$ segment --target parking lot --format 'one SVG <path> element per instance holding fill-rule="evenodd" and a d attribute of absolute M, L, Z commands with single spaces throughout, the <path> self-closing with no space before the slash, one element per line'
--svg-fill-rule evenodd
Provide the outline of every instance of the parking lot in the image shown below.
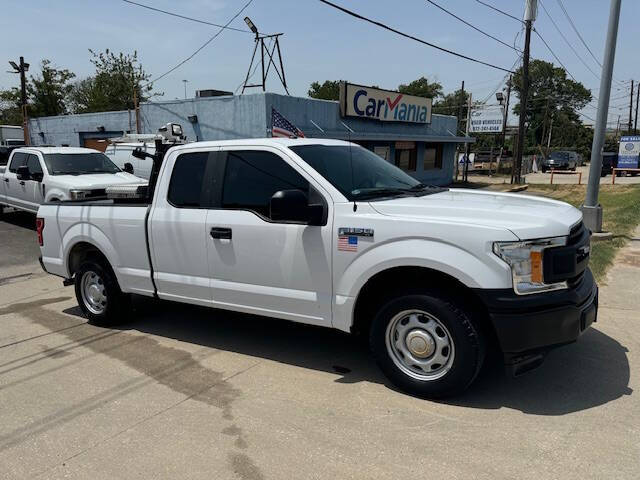
<path fill-rule="evenodd" d="M 622 252 L 601 289 L 599 320 L 577 343 L 552 352 L 540 369 L 517 379 L 506 378 L 494 365 L 484 369 L 478 382 L 464 395 L 445 401 L 426 401 L 398 392 L 387 383 L 360 342 L 341 333 L 274 320 L 188 306 L 136 299 L 136 320 L 114 330 L 87 325 L 77 306 L 72 288 L 39 270 L 32 215 L 7 212 L 0 224 L 0 402 L 3 420 L 0 426 L 0 468 L 5 479 L 46 478 L 203 478 L 275 479 L 290 478 L 440 478 L 532 479 L 639 478 L 640 470 L 640 401 L 636 392 L 640 378 L 640 341 L 637 287 L 640 274 L 640 229 Z"/>

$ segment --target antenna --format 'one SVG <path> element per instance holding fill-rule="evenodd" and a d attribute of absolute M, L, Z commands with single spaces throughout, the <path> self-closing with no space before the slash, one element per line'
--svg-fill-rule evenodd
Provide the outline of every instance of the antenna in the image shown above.
<path fill-rule="evenodd" d="M 272 64 L 287 94 L 290 95 L 287 85 L 285 75 L 279 40 L 283 33 L 279 33 L 270 35 L 261 35 L 258 29 L 249 17 L 245 17 L 244 21 L 255 35 L 255 45 L 247 74 L 243 85 L 242 94 L 248 88 L 254 88 L 261 87 L 264 92 L 266 89 L 266 81 Z M 262 68 L 261 83 L 249 84 L 249 80 L 252 75 L 252 69 L 258 48 L 260 46 L 260 63 Z M 265 46 L 265 39 L 273 39 L 273 46 Z M 265 54 L 269 58 L 265 70 Z M 279 69 L 274 58 L 275 54 L 278 57 Z"/>

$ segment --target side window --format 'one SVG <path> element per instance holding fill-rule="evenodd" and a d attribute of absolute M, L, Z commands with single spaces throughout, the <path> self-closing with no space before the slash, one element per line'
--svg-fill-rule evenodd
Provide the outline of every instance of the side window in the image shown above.
<path fill-rule="evenodd" d="M 12 159 L 9 167 L 9 171 L 15 173 L 16 173 L 18 168 L 22 166 L 26 165 L 28 155 L 25 153 L 17 152 L 19 153 L 15 153 Z"/>
<path fill-rule="evenodd" d="M 40 162 L 37 156 L 32 154 L 29 154 L 27 160 L 27 165 L 31 174 L 42 174 L 43 172 Z"/>
<path fill-rule="evenodd" d="M 207 206 L 210 193 L 210 188 L 204 184 L 205 173 L 210 155 L 215 155 L 215 153 L 209 152 L 197 152 L 195 153 L 186 153 L 179 156 L 176 160 L 173 170 L 168 191 L 168 201 L 174 206 L 180 208 L 201 208 Z"/>
<path fill-rule="evenodd" d="M 270 200 L 274 193 L 281 190 L 299 189 L 308 194 L 309 184 L 304 178 L 276 154 L 265 151 L 228 151 L 222 194 L 222 207 L 232 209 L 243 209 L 252 211 L 268 218 Z"/>

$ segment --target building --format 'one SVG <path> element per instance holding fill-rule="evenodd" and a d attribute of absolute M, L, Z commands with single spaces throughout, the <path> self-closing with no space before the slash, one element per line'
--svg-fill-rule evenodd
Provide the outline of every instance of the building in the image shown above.
<path fill-rule="evenodd" d="M 454 173 L 456 145 L 472 139 L 456 136 L 456 117 L 431 114 L 429 99 L 428 123 L 410 123 L 402 121 L 383 121 L 365 116 L 343 116 L 340 102 L 294 97 L 271 93 L 259 93 L 236 96 L 199 97 L 183 100 L 146 102 L 140 105 L 140 133 L 155 133 L 159 127 L 169 122 L 181 123 L 188 140 L 219 140 L 270 136 L 272 108 L 277 111 L 304 132 L 305 137 L 345 139 L 356 142 L 394 163 L 424 183 L 442 185 L 450 184 Z M 135 131 L 136 120 L 133 111 L 108 112 L 36 118 L 29 120 L 32 145 L 52 144 L 98 148 L 105 145 L 104 139 L 121 136 Z M 378 105 L 378 114 L 382 106 L 388 109 L 381 99 Z"/>

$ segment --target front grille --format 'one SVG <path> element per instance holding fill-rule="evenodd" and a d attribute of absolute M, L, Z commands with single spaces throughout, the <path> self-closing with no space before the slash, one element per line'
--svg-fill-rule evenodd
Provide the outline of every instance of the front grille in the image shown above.
<path fill-rule="evenodd" d="M 582 222 L 572 228 L 567 239 L 566 246 L 551 248 L 546 251 L 544 257 L 544 279 L 545 283 L 554 283 L 566 281 L 569 287 L 575 287 L 580 283 L 588 264 L 590 249 L 590 234 Z"/>

